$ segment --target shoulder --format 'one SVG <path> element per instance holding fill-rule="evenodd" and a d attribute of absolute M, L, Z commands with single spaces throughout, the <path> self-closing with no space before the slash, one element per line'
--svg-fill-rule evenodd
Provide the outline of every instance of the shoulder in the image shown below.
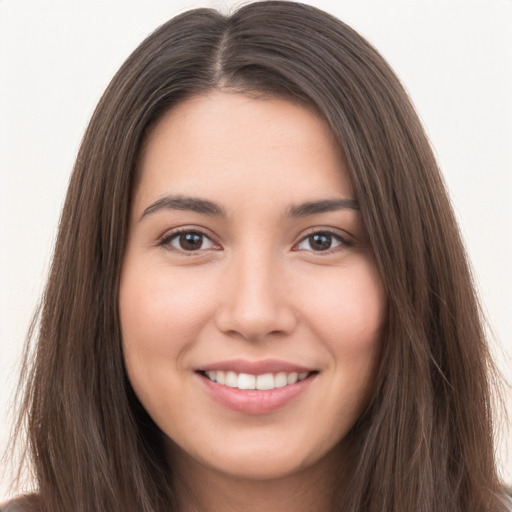
<path fill-rule="evenodd" d="M 0 512 L 27 512 L 32 509 L 30 509 L 25 506 L 17 500 L 15 501 L 11 501 L 0 505 Z"/>
<path fill-rule="evenodd" d="M 23 512 L 27 511 L 27 508 L 15 502 L 6 502 L 8 503 L 0 504 L 0 512 Z"/>
<path fill-rule="evenodd" d="M 0 512 L 38 512 L 40 509 L 36 495 L 30 495 L 26 496 L 22 496 L 5 503 L 0 504 Z"/>
<path fill-rule="evenodd" d="M 509 488 L 505 490 L 505 502 L 508 508 L 507 509 L 506 508 L 507 512 L 512 512 L 512 487 Z"/>

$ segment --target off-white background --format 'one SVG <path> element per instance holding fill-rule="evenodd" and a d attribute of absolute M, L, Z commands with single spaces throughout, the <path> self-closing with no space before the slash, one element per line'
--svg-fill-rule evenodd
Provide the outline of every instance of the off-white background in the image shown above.
<path fill-rule="evenodd" d="M 150 1 L 0 0 L 0 452 L 5 448 L 9 431 L 10 405 L 24 336 L 45 280 L 66 186 L 82 134 L 101 92 L 124 59 L 146 35 L 176 13 L 198 5 L 228 9 L 233 1 Z M 483 301 L 495 334 L 499 365 L 508 379 L 512 381 L 512 200 L 512 0 L 444 0 L 430 1 L 309 0 L 311 4 L 321 7 L 347 22 L 374 43 L 396 70 L 410 93 L 423 120 L 442 166 L 473 264 Z M 500 446 L 504 476 L 512 483 L 512 457 L 508 456 L 505 441 Z M 6 476 L 0 476 L 0 501 L 7 496 Z M 511 390 L 507 388 L 508 407 L 512 411 Z"/>

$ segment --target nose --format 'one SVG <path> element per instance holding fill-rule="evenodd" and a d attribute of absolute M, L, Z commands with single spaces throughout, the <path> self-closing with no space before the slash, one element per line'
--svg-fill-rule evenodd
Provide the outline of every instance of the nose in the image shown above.
<path fill-rule="evenodd" d="M 278 336 L 288 335 L 296 328 L 298 317 L 292 306 L 292 298 L 281 268 L 268 255 L 262 256 L 252 254 L 245 257 L 234 258 L 223 277 L 221 296 L 221 304 L 216 313 L 216 327 L 226 334 L 237 336 L 250 341 L 256 341 L 261 340 L 271 335 Z"/>

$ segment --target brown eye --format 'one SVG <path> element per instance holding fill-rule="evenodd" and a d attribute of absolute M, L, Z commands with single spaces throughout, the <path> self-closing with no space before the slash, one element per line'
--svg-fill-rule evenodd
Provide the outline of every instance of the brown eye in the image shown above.
<path fill-rule="evenodd" d="M 318 232 L 307 236 L 301 240 L 297 246 L 297 250 L 304 250 L 316 252 L 321 252 L 336 248 L 348 244 L 342 237 L 336 234 L 328 232 Z"/>
<path fill-rule="evenodd" d="M 211 249 L 215 247 L 215 245 L 212 240 L 202 233 L 197 231 L 185 231 L 176 233 L 169 236 L 163 240 L 162 245 L 166 245 L 175 250 L 189 252 Z"/>
<path fill-rule="evenodd" d="M 332 236 L 328 234 L 317 234 L 309 236 L 309 243 L 312 250 L 321 251 L 327 250 L 331 248 L 332 242 Z"/>
<path fill-rule="evenodd" d="M 181 249 L 191 251 L 197 250 L 201 249 L 203 242 L 203 237 L 200 233 L 184 233 L 179 235 L 178 239 L 178 243 Z"/>

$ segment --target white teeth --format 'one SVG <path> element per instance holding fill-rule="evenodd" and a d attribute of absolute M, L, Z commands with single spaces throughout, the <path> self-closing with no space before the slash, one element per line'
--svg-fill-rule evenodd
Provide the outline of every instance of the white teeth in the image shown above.
<path fill-rule="evenodd" d="M 243 373 L 238 374 L 232 371 L 206 371 L 205 376 L 210 380 L 219 384 L 243 390 L 269 390 L 294 384 L 298 381 L 304 380 L 309 374 L 309 372 L 298 373 L 294 372 L 288 373 L 284 372 L 280 372 L 276 374 L 269 373 L 260 375 L 255 375 Z"/>
<path fill-rule="evenodd" d="M 241 373 L 238 377 L 238 386 L 236 386 L 240 389 L 255 389 L 256 383 L 256 376 L 248 374 Z"/>
<path fill-rule="evenodd" d="M 298 373 L 294 372 L 291 373 L 287 375 L 287 383 L 288 385 L 293 384 L 298 381 Z"/>
<path fill-rule="evenodd" d="M 281 373 L 276 374 L 274 378 L 275 380 L 275 387 L 278 388 L 283 387 L 287 385 L 287 374 L 283 372 L 279 372 Z"/>
<path fill-rule="evenodd" d="M 261 390 L 269 390 L 274 388 L 274 375 L 270 373 L 268 374 L 258 375 L 256 379 L 256 389 Z"/>
<path fill-rule="evenodd" d="M 225 385 L 231 387 L 238 387 L 238 378 L 236 373 L 232 371 L 228 371 L 225 375 Z"/>

